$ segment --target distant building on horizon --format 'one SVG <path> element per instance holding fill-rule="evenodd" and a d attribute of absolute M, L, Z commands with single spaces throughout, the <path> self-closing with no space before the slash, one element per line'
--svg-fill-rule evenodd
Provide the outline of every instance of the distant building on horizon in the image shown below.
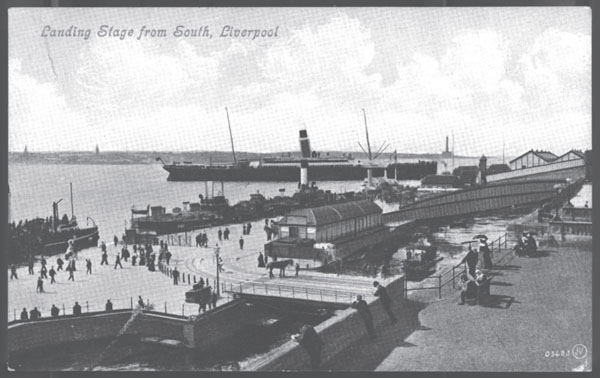
<path fill-rule="evenodd" d="M 452 153 L 449 149 L 449 138 L 450 137 L 446 136 L 446 146 L 445 151 L 442 152 L 441 157 L 444 158 L 450 158 L 452 157 Z"/>

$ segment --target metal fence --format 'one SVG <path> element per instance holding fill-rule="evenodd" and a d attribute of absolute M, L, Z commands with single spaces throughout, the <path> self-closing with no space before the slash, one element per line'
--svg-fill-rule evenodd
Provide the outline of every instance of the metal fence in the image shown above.
<path fill-rule="evenodd" d="M 426 286 L 410 288 L 409 289 L 407 280 L 404 281 L 404 294 L 405 298 L 408 298 L 408 291 L 427 290 L 438 290 L 438 299 L 442 299 L 442 289 L 451 284 L 453 289 L 456 288 L 456 279 L 468 271 L 467 270 L 466 263 L 460 263 L 453 266 L 444 272 L 437 275 L 427 277 L 423 280 L 435 281 L 435 284 L 431 286 Z M 491 257 L 494 258 L 494 254 L 499 255 L 503 249 L 508 250 L 508 234 L 506 233 L 490 243 L 489 246 L 491 253 Z M 493 265 L 504 265 L 508 263 L 508 261 L 503 262 L 507 256 L 513 256 L 513 253 L 506 253 L 499 258 Z M 507 251 L 513 251 L 511 249 Z"/>
<path fill-rule="evenodd" d="M 254 282 L 239 283 L 227 282 L 221 282 L 221 291 L 225 293 L 241 293 L 274 296 L 289 298 L 311 300 L 327 302 L 344 303 L 350 303 L 355 299 L 357 294 L 361 294 L 365 300 L 367 296 L 365 292 L 342 291 L 326 289 L 321 289 L 305 287 L 299 287 L 288 285 L 271 284 Z"/>

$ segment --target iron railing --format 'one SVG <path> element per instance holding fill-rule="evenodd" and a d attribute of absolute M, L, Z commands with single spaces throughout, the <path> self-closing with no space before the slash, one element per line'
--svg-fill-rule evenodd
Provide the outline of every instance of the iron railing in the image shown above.
<path fill-rule="evenodd" d="M 408 291 L 427 290 L 438 290 L 438 299 L 442 299 L 442 288 L 452 283 L 453 290 L 456 286 L 456 279 L 468 271 L 467 270 L 466 263 L 460 263 L 453 266 L 444 272 L 442 273 L 424 278 L 424 280 L 432 280 L 436 281 L 437 285 L 420 287 L 409 288 L 407 280 L 404 281 L 404 293 L 405 299 L 408 298 Z M 506 233 L 489 244 L 492 259 L 495 252 L 499 253 L 503 248 L 508 250 L 508 234 Z M 494 263 L 497 265 L 507 256 L 513 254 L 507 253 Z"/>

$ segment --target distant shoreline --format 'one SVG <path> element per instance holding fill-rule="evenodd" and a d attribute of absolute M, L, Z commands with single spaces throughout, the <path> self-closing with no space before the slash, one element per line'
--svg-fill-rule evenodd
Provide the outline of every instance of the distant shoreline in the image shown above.
<path fill-rule="evenodd" d="M 81 151 L 65 151 L 63 152 L 9 152 L 8 164 L 61 164 L 84 165 L 139 165 L 162 164 L 157 158 L 161 159 L 164 163 L 169 164 L 173 162 L 205 164 L 213 163 L 217 164 L 230 163 L 234 160 L 230 152 L 218 151 L 175 152 L 153 151 L 107 151 L 97 154 L 93 152 Z M 236 156 L 237 160 L 258 160 L 268 157 L 301 157 L 299 152 L 265 154 L 249 152 L 237 152 Z M 398 159 L 417 159 L 426 161 L 448 159 L 442 158 L 441 154 L 430 154 L 405 153 L 396 155 Z M 355 152 L 330 151 L 321 153 L 321 157 L 348 157 L 361 160 L 367 160 L 363 153 Z M 393 161 L 393 154 L 386 154 L 376 160 L 380 161 Z M 455 156 L 456 159 L 476 159 L 479 157 L 463 156 Z"/>

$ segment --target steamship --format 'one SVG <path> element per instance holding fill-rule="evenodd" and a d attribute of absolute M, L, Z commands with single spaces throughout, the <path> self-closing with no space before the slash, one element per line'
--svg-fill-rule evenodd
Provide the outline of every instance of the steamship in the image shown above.
<path fill-rule="evenodd" d="M 402 163 L 390 164 L 370 159 L 363 161 L 349 158 L 321 157 L 319 153 L 311 150 L 309 139 L 306 130 L 299 130 L 299 139 L 302 158 L 265 158 L 259 161 L 237 160 L 235 154 L 230 124 L 229 127 L 234 162 L 230 164 L 214 165 L 194 164 L 190 162 L 165 164 L 159 156 L 156 160 L 162 162 L 164 169 L 169 172 L 168 181 L 230 181 L 247 182 L 251 181 L 280 182 L 297 182 L 300 175 L 301 161 L 306 161 L 310 168 L 308 174 L 308 181 L 362 181 L 368 174 L 369 169 L 374 177 L 384 177 L 386 174 L 399 180 L 419 180 L 429 174 L 434 174 L 437 169 L 437 162 Z"/>

